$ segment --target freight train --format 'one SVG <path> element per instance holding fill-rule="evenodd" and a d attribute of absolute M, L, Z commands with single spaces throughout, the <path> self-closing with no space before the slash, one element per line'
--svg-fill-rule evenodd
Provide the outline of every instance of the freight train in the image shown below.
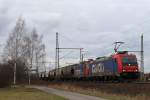
<path fill-rule="evenodd" d="M 94 59 L 96 60 L 90 59 L 88 61 L 84 61 L 80 63 L 75 64 L 66 66 L 61 68 L 52 70 L 46 75 L 41 74 L 41 78 L 43 79 L 50 80 L 57 80 L 55 79 L 64 80 L 84 80 L 95 81 L 93 80 L 100 81 L 101 81 L 120 80 L 118 81 L 127 80 L 136 80 L 138 79 L 140 75 L 139 74 L 139 69 L 137 60 L 136 55 L 132 54 L 130 54 L 126 51 L 120 51 L 122 52 L 117 52 L 114 54 L 108 57 L 101 57 Z"/>

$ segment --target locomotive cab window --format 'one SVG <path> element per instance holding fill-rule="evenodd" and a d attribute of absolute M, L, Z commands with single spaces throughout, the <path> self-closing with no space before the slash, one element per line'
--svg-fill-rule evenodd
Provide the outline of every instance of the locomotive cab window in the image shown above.
<path fill-rule="evenodd" d="M 126 57 L 122 58 L 122 64 L 125 66 L 137 66 L 137 60 L 138 59 L 129 57 Z"/>

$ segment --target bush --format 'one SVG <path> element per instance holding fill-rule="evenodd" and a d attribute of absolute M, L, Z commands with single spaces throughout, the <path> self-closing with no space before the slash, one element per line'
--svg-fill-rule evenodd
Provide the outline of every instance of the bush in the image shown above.
<path fill-rule="evenodd" d="M 16 75 L 17 84 L 25 84 L 23 83 L 27 82 L 28 77 L 27 68 L 24 63 L 18 60 L 17 62 Z"/>
<path fill-rule="evenodd" d="M 13 84 L 14 74 L 14 61 L 8 61 L 8 63 L 2 64 L 0 64 L 0 87 L 4 87 L 9 86 Z M 19 84 L 24 84 L 26 82 L 27 78 L 27 73 L 25 64 L 23 63 L 19 60 L 17 60 L 16 73 L 16 83 Z"/>
<path fill-rule="evenodd" d="M 11 85 L 11 84 L 13 80 L 13 67 L 9 64 L 0 64 L 0 87 L 5 87 Z"/>

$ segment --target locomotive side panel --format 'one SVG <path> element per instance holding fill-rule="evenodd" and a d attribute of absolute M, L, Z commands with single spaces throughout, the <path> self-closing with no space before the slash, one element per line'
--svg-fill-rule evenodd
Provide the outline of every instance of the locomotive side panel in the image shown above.
<path fill-rule="evenodd" d="M 104 66 L 103 62 L 99 61 L 101 62 L 98 62 L 91 64 L 92 74 L 92 76 L 103 76 L 104 74 Z"/>
<path fill-rule="evenodd" d="M 107 60 L 106 60 L 103 62 L 104 66 L 104 75 L 109 76 L 115 76 L 115 75 L 117 72 L 117 64 L 114 59 L 109 59 Z"/>
<path fill-rule="evenodd" d="M 91 67 L 92 72 L 91 75 L 94 76 L 115 76 L 118 72 L 117 71 L 118 67 L 117 69 L 117 64 L 115 60 L 113 59 L 105 59 L 107 60 L 97 61 L 95 62 L 90 65 Z"/>

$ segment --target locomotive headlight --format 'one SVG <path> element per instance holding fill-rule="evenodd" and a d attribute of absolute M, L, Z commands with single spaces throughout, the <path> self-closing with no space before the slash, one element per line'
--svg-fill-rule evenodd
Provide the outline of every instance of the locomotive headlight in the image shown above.
<path fill-rule="evenodd" d="M 137 72 L 139 70 L 134 70 Z"/>
<path fill-rule="evenodd" d="M 123 70 L 124 73 L 126 70 Z"/>

